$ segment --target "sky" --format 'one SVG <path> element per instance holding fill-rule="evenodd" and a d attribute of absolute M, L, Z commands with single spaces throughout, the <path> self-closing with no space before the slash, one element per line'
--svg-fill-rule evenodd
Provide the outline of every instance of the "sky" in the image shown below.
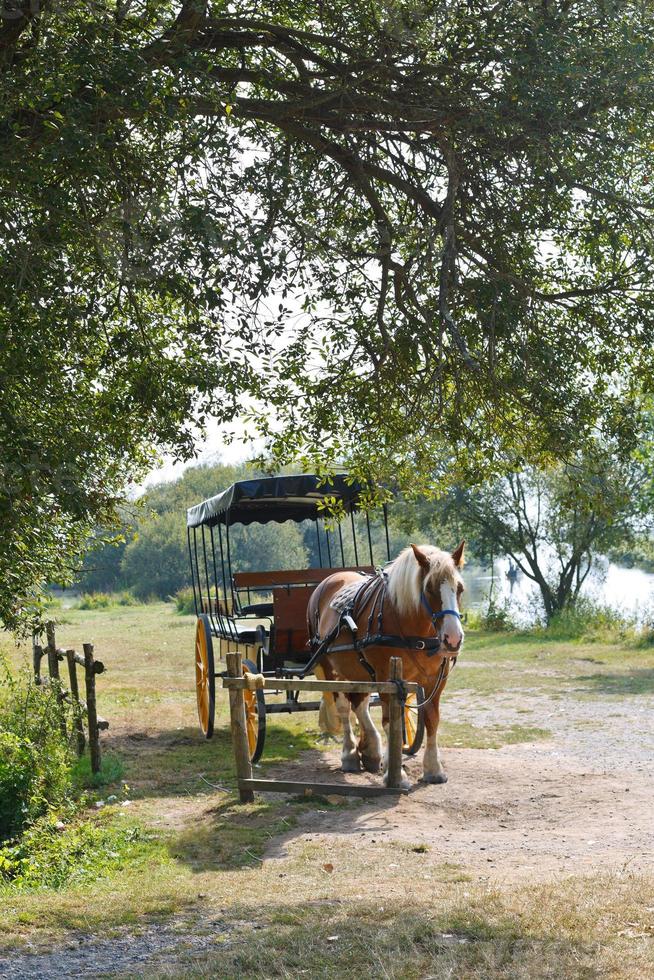
<path fill-rule="evenodd" d="M 161 465 L 152 469 L 141 484 L 135 489 L 138 494 L 154 484 L 178 479 L 186 468 L 204 463 L 219 462 L 233 464 L 245 461 L 261 450 L 261 444 L 248 442 L 247 444 L 237 439 L 230 443 L 225 442 L 225 429 L 216 422 L 209 421 L 205 436 L 197 441 L 196 446 L 197 455 L 195 459 L 185 462 L 177 462 L 170 456 L 164 456 Z M 230 428 L 233 432 L 236 427 L 232 424 Z"/>

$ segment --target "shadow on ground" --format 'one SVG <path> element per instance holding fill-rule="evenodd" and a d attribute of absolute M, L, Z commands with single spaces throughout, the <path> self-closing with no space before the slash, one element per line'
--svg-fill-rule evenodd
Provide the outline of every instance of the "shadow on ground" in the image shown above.
<path fill-rule="evenodd" d="M 213 790 L 233 790 L 235 786 L 233 752 L 230 733 L 224 729 L 217 730 L 212 739 L 206 740 L 193 726 L 180 729 L 168 730 L 153 733 L 136 731 L 127 735 L 107 736 L 102 742 L 106 751 L 120 757 L 125 767 L 125 778 L 132 788 L 133 795 L 140 798 L 181 795 L 186 796 Z M 269 723 L 267 729 L 265 755 L 266 766 L 296 759 L 301 751 L 313 749 L 316 743 L 316 732 L 289 732 L 287 728 Z"/>

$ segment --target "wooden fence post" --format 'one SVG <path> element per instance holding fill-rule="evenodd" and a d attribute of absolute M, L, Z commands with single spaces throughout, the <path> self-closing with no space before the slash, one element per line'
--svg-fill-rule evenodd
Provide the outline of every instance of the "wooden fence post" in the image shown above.
<path fill-rule="evenodd" d="M 393 693 L 390 697 L 388 739 L 388 764 L 386 785 L 390 788 L 400 788 L 402 776 L 402 756 L 403 734 L 402 730 L 403 712 L 403 705 L 397 693 Z M 403 664 L 400 657 L 390 657 L 390 680 L 400 682 L 403 678 Z"/>
<path fill-rule="evenodd" d="M 101 767 L 101 754 L 96 703 L 94 658 L 93 653 L 93 645 L 89 643 L 83 643 L 85 670 L 86 697 L 91 767 L 93 773 L 99 772 Z"/>
<path fill-rule="evenodd" d="M 45 654 L 43 648 L 40 644 L 34 643 L 33 648 L 33 664 L 35 684 L 38 686 L 42 685 L 43 681 L 41 674 L 41 662 Z"/>
<path fill-rule="evenodd" d="M 69 648 L 66 653 L 70 683 L 70 687 L 73 715 L 73 723 L 76 733 L 77 750 L 78 756 L 82 756 L 86 742 L 83 724 L 82 709 L 79 696 L 79 690 L 76 670 L 75 651 Z"/>
<path fill-rule="evenodd" d="M 240 785 L 240 779 L 252 779 L 252 770 L 246 724 L 245 704 L 243 691 L 230 688 L 229 694 L 231 729 L 237 777 L 239 781 L 239 796 L 242 803 L 254 802 L 254 793 L 252 789 L 244 788 Z M 242 660 L 240 652 L 227 652 L 226 657 L 227 671 L 230 677 L 243 677 Z"/>
<path fill-rule="evenodd" d="M 48 664 L 50 679 L 60 681 L 59 664 L 57 655 L 55 631 L 55 624 L 49 620 L 46 624 L 47 650 Z"/>
<path fill-rule="evenodd" d="M 65 713 L 63 706 L 65 698 L 61 683 L 59 667 L 59 659 L 56 646 L 55 623 L 49 620 L 46 624 L 47 650 L 48 667 L 51 685 L 55 693 L 59 710 L 59 726 L 64 739 L 68 738 Z"/>

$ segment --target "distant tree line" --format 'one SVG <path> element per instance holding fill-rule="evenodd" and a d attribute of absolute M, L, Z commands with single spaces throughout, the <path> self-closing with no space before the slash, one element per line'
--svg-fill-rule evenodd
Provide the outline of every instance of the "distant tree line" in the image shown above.
<path fill-rule="evenodd" d="M 409 542 L 428 542 L 449 550 L 463 537 L 467 539 L 467 557 L 485 565 L 506 554 L 519 570 L 538 586 L 546 621 L 576 601 L 600 555 L 633 563 L 642 555 L 652 556 L 652 481 L 649 427 L 653 424 L 647 421 L 638 453 L 620 460 L 610 446 L 597 444 L 594 450 L 540 471 L 530 466 L 478 488 L 454 488 L 435 500 L 400 500 L 389 508 L 390 557 L 394 557 Z M 84 591 L 115 591 L 128 588 L 138 598 L 167 598 L 191 583 L 185 517 L 187 508 L 225 489 L 233 482 L 257 474 L 251 467 L 217 464 L 188 468 L 179 480 L 154 486 L 126 513 L 123 533 L 112 544 L 102 541 L 87 554 L 77 586 Z M 233 571 L 313 567 L 326 562 L 326 541 L 322 529 L 319 543 L 314 522 L 234 526 L 231 531 Z M 383 524 L 373 515 L 371 521 L 373 564 L 383 564 L 388 555 Z M 368 537 L 364 516 L 356 516 L 359 563 L 369 564 Z M 345 564 L 356 564 L 348 525 L 343 532 Z M 333 564 L 340 564 L 340 538 L 331 535 Z"/>
<path fill-rule="evenodd" d="M 138 598 L 156 597 L 165 599 L 191 583 L 186 532 L 186 510 L 200 501 L 216 494 L 238 480 L 254 476 L 251 467 L 216 464 L 188 468 L 178 481 L 155 485 L 125 514 L 123 532 L 111 541 L 101 541 L 87 553 L 76 587 L 85 592 L 130 590 Z M 301 523 L 235 526 L 230 531 L 234 571 L 311 567 L 321 564 L 315 523 L 308 521 Z M 390 535 L 391 555 L 395 555 L 416 533 L 416 524 L 402 525 L 391 519 Z M 372 516 L 371 527 L 374 563 L 381 564 L 388 558 L 383 525 Z M 365 520 L 357 516 L 357 539 L 360 545 L 360 562 L 368 564 L 369 553 Z M 345 564 L 355 564 L 348 525 L 343 535 Z M 431 540 L 434 532 L 425 519 L 425 540 Z M 340 548 L 335 534 L 331 540 L 340 564 Z M 325 562 L 326 546 L 324 533 L 321 529 L 321 546 Z M 453 547 L 454 539 L 443 544 Z"/>

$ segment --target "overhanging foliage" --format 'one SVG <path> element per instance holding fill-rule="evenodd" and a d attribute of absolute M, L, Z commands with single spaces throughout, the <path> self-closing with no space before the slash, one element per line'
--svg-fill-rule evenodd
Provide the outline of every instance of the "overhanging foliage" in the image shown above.
<path fill-rule="evenodd" d="M 1 616 L 9 623 L 41 569 L 60 569 L 93 520 L 106 517 L 126 480 L 144 468 L 152 443 L 190 455 L 193 419 L 213 414 L 227 423 L 249 406 L 251 430 L 267 433 L 274 462 L 300 457 L 312 468 L 345 458 L 360 474 L 397 478 L 404 488 L 432 490 L 437 478 L 479 479 L 505 464 L 566 454 L 600 424 L 630 439 L 629 387 L 651 384 L 651 267 L 654 11 L 637 2 L 434 2 L 237 4 L 4 0 L 0 25 L 0 186 L 2 499 Z"/>

